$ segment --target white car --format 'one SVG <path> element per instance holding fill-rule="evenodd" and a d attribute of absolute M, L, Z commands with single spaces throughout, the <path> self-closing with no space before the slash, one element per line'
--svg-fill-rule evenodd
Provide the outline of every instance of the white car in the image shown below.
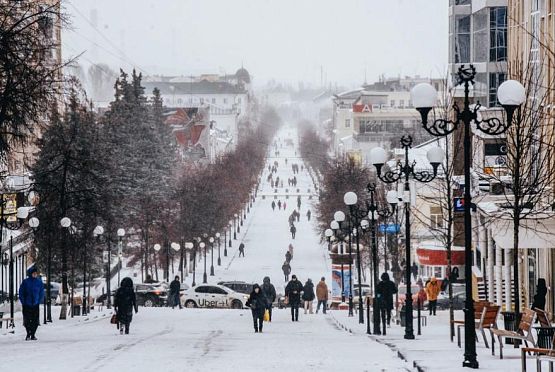
<path fill-rule="evenodd" d="M 192 308 L 200 307 L 203 308 L 223 308 L 242 309 L 247 301 L 249 296 L 241 293 L 236 292 L 222 285 L 211 285 L 203 284 L 185 290 L 181 296 L 181 302 L 185 307 Z"/>

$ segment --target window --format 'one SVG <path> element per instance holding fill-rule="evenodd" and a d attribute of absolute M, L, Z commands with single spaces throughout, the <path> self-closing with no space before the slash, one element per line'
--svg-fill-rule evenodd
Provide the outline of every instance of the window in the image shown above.
<path fill-rule="evenodd" d="M 489 24 L 489 8 L 484 8 L 474 14 L 473 15 L 473 58 L 472 56 L 474 62 L 487 62 L 489 59 L 489 49 L 490 51 L 489 34 L 490 29 Z"/>
<path fill-rule="evenodd" d="M 492 7 L 490 10 L 490 62 L 506 61 L 507 57 L 507 12 L 506 7 Z"/>
<path fill-rule="evenodd" d="M 212 98 L 211 101 L 212 104 L 215 104 L 216 103 L 216 99 L 214 98 Z"/>
<path fill-rule="evenodd" d="M 489 84 L 489 106 L 491 107 L 496 106 L 500 106 L 500 104 L 497 99 L 497 90 L 500 84 L 504 82 L 506 79 L 505 73 L 490 73 Z"/>
<path fill-rule="evenodd" d="M 184 101 L 180 98 L 178 98 L 177 102 L 178 104 L 182 104 L 183 102 Z"/>
<path fill-rule="evenodd" d="M 404 108 L 404 100 L 400 100 L 399 102 L 399 106 L 400 108 Z"/>
<path fill-rule="evenodd" d="M 200 286 L 195 289 L 196 294 L 197 293 L 209 293 L 210 287 L 206 286 Z"/>
<path fill-rule="evenodd" d="M 229 103 L 228 102 L 227 98 L 223 98 L 223 103 L 225 104 Z"/>
<path fill-rule="evenodd" d="M 204 104 L 204 98 L 203 98 L 198 99 L 200 100 L 200 104 Z"/>
<path fill-rule="evenodd" d="M 345 127 L 348 128 L 350 127 L 351 123 L 350 124 L 351 120 L 350 119 L 346 119 L 345 122 Z"/>
<path fill-rule="evenodd" d="M 466 63 L 470 62 L 470 16 L 456 16 L 454 25 L 455 29 L 454 38 L 454 63 Z"/>
<path fill-rule="evenodd" d="M 240 97 L 238 97 L 237 101 L 240 105 L 242 102 L 242 98 Z"/>
<path fill-rule="evenodd" d="M 390 107 L 395 107 L 396 101 L 395 100 L 391 100 L 390 103 Z"/>
<path fill-rule="evenodd" d="M 227 293 L 226 291 L 218 287 L 209 287 L 209 293 L 214 294 L 221 294 L 226 295 Z"/>
<path fill-rule="evenodd" d="M 430 227 L 433 229 L 438 229 L 443 228 L 443 216 L 441 207 L 433 206 L 431 207 L 430 208 Z"/>

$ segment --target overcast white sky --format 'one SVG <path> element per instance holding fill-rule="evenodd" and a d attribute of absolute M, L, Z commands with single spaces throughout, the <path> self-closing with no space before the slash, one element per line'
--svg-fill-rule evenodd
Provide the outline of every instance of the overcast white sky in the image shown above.
<path fill-rule="evenodd" d="M 447 68 L 448 0 L 94 0 L 62 1 L 72 20 L 72 30 L 63 31 L 64 55 L 68 57 L 85 51 L 80 61 L 85 66 L 93 62 L 104 62 L 115 68 L 137 65 L 148 74 L 186 75 L 204 73 L 233 73 L 243 64 L 259 85 L 271 79 L 279 81 L 320 83 L 322 68 L 325 81 L 342 85 L 355 85 L 363 82 L 365 70 L 369 81 L 374 81 L 381 73 L 387 76 L 408 75 L 439 76 Z"/>

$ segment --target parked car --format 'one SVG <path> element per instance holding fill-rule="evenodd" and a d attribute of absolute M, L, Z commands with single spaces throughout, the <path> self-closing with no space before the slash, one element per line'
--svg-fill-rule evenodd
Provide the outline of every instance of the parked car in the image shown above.
<path fill-rule="evenodd" d="M 405 284 L 400 284 L 398 288 L 398 298 L 396 304 L 396 308 L 400 308 L 399 307 L 404 305 L 406 297 L 407 288 Z M 415 284 L 411 285 L 411 291 L 413 303 L 413 307 L 416 308 L 416 306 L 418 299 L 419 293 L 421 289 L 421 287 Z M 424 305 L 424 300 L 423 303 Z"/>
<path fill-rule="evenodd" d="M 167 289 L 161 286 L 157 287 L 151 284 L 138 283 L 134 285 L 137 304 L 139 306 L 151 307 L 158 306 L 165 306 L 167 299 Z"/>
<path fill-rule="evenodd" d="M 453 291 L 453 310 L 460 310 L 464 309 L 466 297 L 465 290 L 457 292 Z M 439 296 L 437 302 L 437 309 L 444 310 L 449 309 L 449 301 L 448 292 Z"/>
<path fill-rule="evenodd" d="M 366 302 L 366 298 L 368 297 L 372 298 L 372 290 L 369 284 L 363 283 L 361 283 L 362 295 L 364 303 L 365 306 Z M 355 306 L 358 306 L 359 300 L 359 291 L 358 284 L 354 283 L 353 284 L 353 302 Z"/>
<path fill-rule="evenodd" d="M 50 282 L 50 298 L 52 302 L 56 302 L 56 300 L 59 294 L 61 286 L 61 284 L 56 282 Z M 42 283 L 44 284 L 45 296 L 47 292 L 47 284 L 46 282 Z"/>
<path fill-rule="evenodd" d="M 253 284 L 244 282 L 245 281 L 222 281 L 217 283 L 219 285 L 224 286 L 233 290 L 233 291 L 249 295 L 252 291 L 253 287 Z"/>
<path fill-rule="evenodd" d="M 201 285 L 185 290 L 181 298 L 181 302 L 185 307 L 192 308 L 200 307 L 203 308 L 223 308 L 242 309 L 249 296 L 243 293 L 236 292 L 226 286 L 220 285 Z"/>

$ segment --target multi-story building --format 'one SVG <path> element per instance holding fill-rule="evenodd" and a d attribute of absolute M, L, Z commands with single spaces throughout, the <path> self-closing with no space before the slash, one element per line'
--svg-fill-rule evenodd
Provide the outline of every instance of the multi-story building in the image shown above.
<path fill-rule="evenodd" d="M 248 115 L 251 108 L 251 77 L 246 69 L 241 68 L 233 75 L 224 75 L 206 74 L 198 76 L 184 77 L 151 76 L 144 79 L 143 84 L 148 97 L 150 97 L 154 88 L 159 88 L 165 107 L 171 109 L 196 108 L 207 108 L 210 115 L 210 125 L 220 138 L 220 134 L 231 138 L 231 142 L 224 139 L 225 143 L 231 143 L 231 150 L 237 144 L 240 124 Z M 222 142 L 218 140 L 216 143 Z"/>

